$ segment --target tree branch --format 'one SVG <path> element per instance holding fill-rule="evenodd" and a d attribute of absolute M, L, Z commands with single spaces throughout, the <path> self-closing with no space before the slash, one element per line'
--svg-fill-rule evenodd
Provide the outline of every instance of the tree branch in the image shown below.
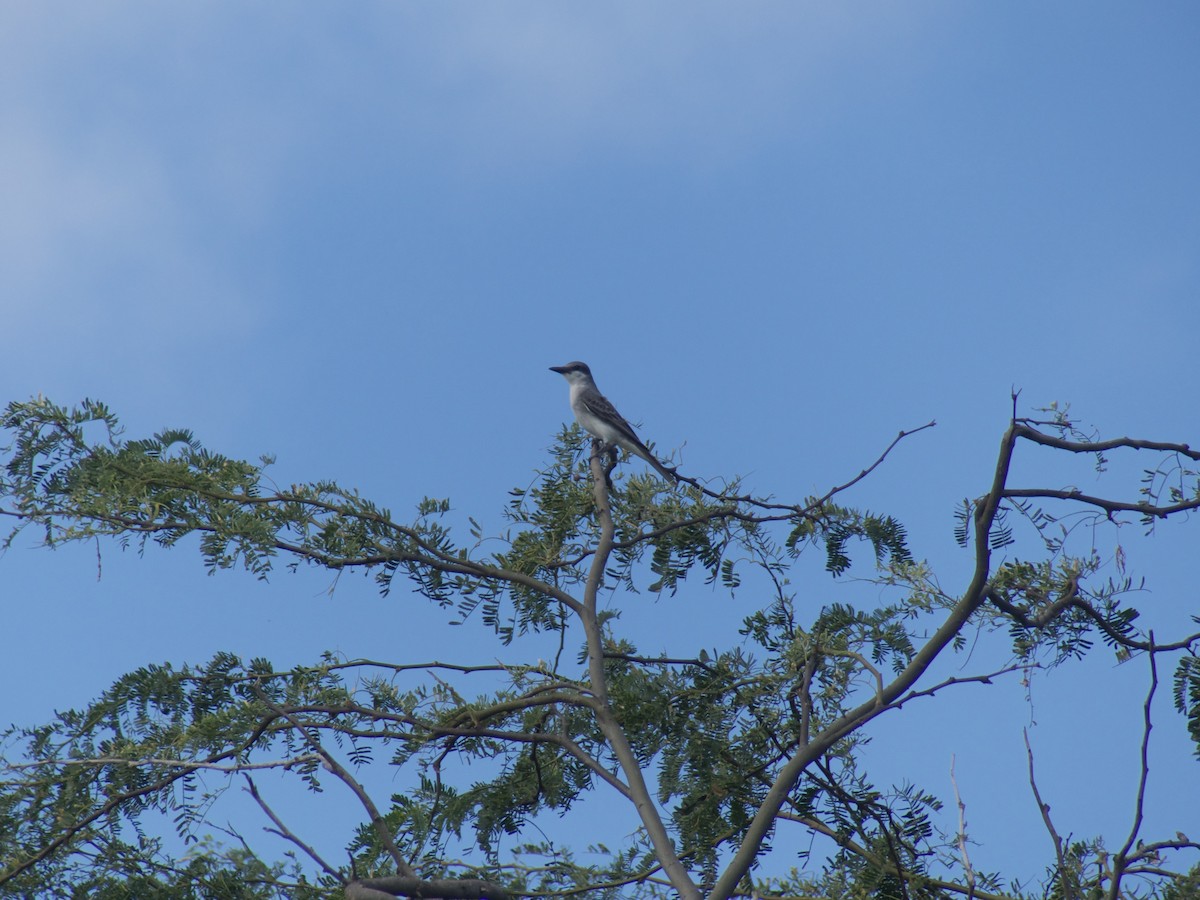
<path fill-rule="evenodd" d="M 783 766 L 752 820 L 736 853 L 716 882 L 711 893 L 713 897 L 729 896 L 754 863 L 761 845 L 787 797 L 809 764 L 824 755 L 837 741 L 861 727 L 910 689 L 958 633 L 983 602 L 990 573 L 991 550 L 989 538 L 1009 472 L 1015 441 L 1014 427 L 1010 426 L 1003 435 L 991 489 L 976 507 L 975 571 L 963 595 L 942 624 L 895 679 L 885 687 L 882 695 L 865 702 L 835 720 L 798 752 Z"/>
<path fill-rule="evenodd" d="M 1032 420 L 1019 419 L 1014 422 L 1014 429 L 1016 436 L 1038 444 L 1075 453 L 1091 453 L 1114 449 L 1126 448 L 1135 450 L 1146 449 L 1177 453 L 1200 462 L 1200 451 L 1192 450 L 1188 444 L 1143 440 L 1124 437 L 1092 442 L 1088 441 L 1073 441 L 1048 435 L 1029 426 Z M 1043 423 L 1053 425 L 1058 423 Z"/>
<path fill-rule="evenodd" d="M 977 683 L 991 686 L 993 679 L 1013 672 L 1022 671 L 1031 667 L 1027 664 L 1013 664 L 983 675 L 970 676 L 964 677 L 952 676 L 937 684 L 925 689 L 911 691 L 888 705 L 888 709 L 897 709 L 914 699 L 929 697 L 948 687 L 961 684 Z"/>
<path fill-rule="evenodd" d="M 975 872 L 971 863 L 967 847 L 968 840 L 966 831 L 965 804 L 961 797 L 955 775 L 955 759 L 952 753 L 950 769 L 950 778 L 958 811 L 958 823 L 956 840 L 967 881 L 967 900 L 973 900 L 975 894 L 976 880 Z"/>
<path fill-rule="evenodd" d="M 598 702 L 595 712 L 597 724 L 612 748 L 628 784 L 631 799 L 646 830 L 664 872 L 680 895 L 687 900 L 698 900 L 701 894 L 678 856 L 644 778 L 641 766 L 618 719 L 612 709 L 607 685 L 604 638 L 597 610 L 597 600 L 608 558 L 613 548 L 615 528 L 610 509 L 606 479 L 598 443 L 594 443 L 590 460 L 597 519 L 601 533 L 587 578 L 582 609 L 578 610 L 586 636 L 587 664 L 593 691 Z"/>
<path fill-rule="evenodd" d="M 993 588 L 989 587 L 986 599 L 1024 628 L 1039 629 L 1046 626 L 1068 609 L 1073 608 L 1081 610 L 1115 643 L 1132 650 L 1162 652 L 1181 650 L 1190 650 L 1195 643 L 1200 642 L 1200 632 L 1171 643 L 1159 644 L 1133 639 L 1115 630 L 1091 604 L 1080 598 L 1077 592 L 1078 580 L 1073 578 L 1067 592 L 1033 616 L 1005 599 Z"/>
<path fill-rule="evenodd" d="M 61 834 L 31 855 L 14 864 L 10 863 L 0 874 L 0 885 L 15 877 L 53 855 L 93 823 L 117 811 L 127 803 L 153 794 L 173 784 L 186 775 L 187 771 L 177 771 L 155 781 L 132 790 L 115 795 L 78 821 L 65 826 Z M 239 745 L 209 756 L 205 762 L 214 764 L 226 759 L 239 757 L 248 748 L 253 746 L 276 717 L 272 716 L 266 718 L 257 725 L 247 739 Z"/>
<path fill-rule="evenodd" d="M 1143 820 L 1145 795 L 1149 773 L 1148 753 L 1150 736 L 1152 728 L 1152 703 L 1158 684 L 1157 668 L 1153 632 L 1149 636 L 1150 649 L 1148 655 L 1151 679 L 1149 688 L 1143 707 L 1143 732 L 1140 751 L 1140 774 L 1135 803 L 1134 817 L 1130 832 L 1124 844 L 1114 857 L 1112 877 L 1109 889 L 1109 900 L 1118 900 L 1120 883 L 1130 861 L 1129 857 L 1137 840 Z"/>
<path fill-rule="evenodd" d="M 1119 512 L 1136 512 L 1148 517 L 1164 518 L 1186 511 L 1200 508 L 1200 498 L 1165 506 L 1158 506 L 1145 501 L 1136 502 L 1116 501 L 1092 495 L 1085 494 L 1076 489 L 1054 489 L 1036 488 L 1034 489 L 1008 489 L 1002 494 L 1006 498 L 1029 498 L 1058 499 L 1077 502 L 1097 507 L 1111 516 Z"/>
<path fill-rule="evenodd" d="M 275 712 L 277 716 L 289 722 L 303 737 L 316 754 L 320 755 L 326 768 L 346 784 L 364 807 L 378 836 L 402 875 L 411 876 L 416 874 L 397 847 L 384 818 L 364 788 L 345 767 L 324 749 L 319 739 L 302 723 L 298 721 L 292 713 L 282 708 L 267 696 L 260 686 L 253 685 L 260 700 Z"/>
<path fill-rule="evenodd" d="M 248 784 L 247 790 L 263 811 L 275 825 L 274 833 L 294 844 L 302 850 L 312 859 L 329 875 L 338 880 L 342 880 L 342 875 L 325 861 L 312 846 L 302 841 L 284 824 L 261 796 L 251 776 L 243 772 L 243 776 Z"/>
<path fill-rule="evenodd" d="M 1067 878 L 1066 864 L 1062 839 L 1055 828 L 1049 813 L 1051 807 L 1044 802 L 1037 787 L 1034 772 L 1034 758 L 1026 729 L 1022 729 L 1024 740 L 1027 751 L 1029 782 L 1036 802 L 1044 824 L 1052 840 L 1055 852 L 1060 880 Z M 1074 892 L 1070 892 L 1067 896 L 1071 897 Z"/>
<path fill-rule="evenodd" d="M 782 820 L 795 822 L 834 841 L 838 846 L 852 853 L 878 870 L 905 880 L 914 887 L 923 888 L 932 888 L 959 894 L 968 894 L 970 889 L 960 884 L 903 870 L 897 870 L 891 861 L 882 857 L 855 841 L 846 834 L 835 829 L 813 816 L 781 812 L 779 816 Z M 972 895 L 975 900 L 1014 900 L 1012 895 L 992 893 L 975 888 Z"/>

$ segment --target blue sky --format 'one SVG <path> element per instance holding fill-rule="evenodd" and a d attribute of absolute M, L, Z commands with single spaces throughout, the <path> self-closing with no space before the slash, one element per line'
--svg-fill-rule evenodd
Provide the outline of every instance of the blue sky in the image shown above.
<path fill-rule="evenodd" d="M 527 484 L 567 414 L 565 385 L 545 367 L 580 358 L 641 432 L 701 476 L 743 473 L 756 489 L 795 499 L 851 477 L 900 430 L 937 419 L 849 499 L 907 521 L 916 553 L 932 559 L 950 588 L 969 565 L 952 541 L 954 503 L 985 491 L 1015 386 L 1026 409 L 1059 400 L 1107 434 L 1196 442 L 1200 310 L 1200 12 L 1192 3 L 552 3 L 162 4 L 134 2 L 54 7 L 30 1 L 0 9 L 0 258 L 4 398 L 105 399 L 135 434 L 181 424 L 230 455 L 277 454 L 279 482 L 334 477 L 402 511 L 429 494 L 496 526 L 510 486 Z M 219 648 L 300 663 L 327 648 L 362 657 L 389 650 L 386 622 L 441 631 L 416 601 L 380 600 L 368 585 L 280 575 L 265 587 L 234 573 L 209 578 L 187 550 L 138 558 L 107 548 L 98 582 L 94 547 L 55 553 L 20 547 L 0 560 L 9 632 L 28 636 L 1 659 L 6 718 L 30 722 L 91 697 L 118 675 L 150 660 L 204 660 Z M 1109 777 L 1128 772 L 1138 738 L 1109 719 L 1123 700 L 1135 724 L 1146 673 L 1097 656 L 1079 677 L 1035 681 L 1032 707 L 1015 681 L 962 704 L 949 735 L 942 708 L 880 724 L 873 750 L 907 776 L 944 791 L 951 752 L 984 861 L 1035 875 L 1050 851 L 1025 788 L 1020 728 L 1029 723 L 1067 832 L 1125 837 L 1132 794 Z M 1199 606 L 1186 564 L 1196 538 L 1180 524 L 1146 547 L 1129 537 L 1130 562 L 1154 578 L 1144 606 L 1178 629 Z M 1169 833 L 1200 829 L 1177 785 L 1195 783 L 1195 764 L 1162 691 L 1151 812 Z M 1094 485 L 1090 467 L 1048 471 L 1033 453 L 1017 463 L 1022 477 Z M 678 618 L 678 607 L 646 599 L 650 628 Z M 701 592 L 671 604 L 726 603 Z M 826 583 L 830 596 L 864 598 Z"/>

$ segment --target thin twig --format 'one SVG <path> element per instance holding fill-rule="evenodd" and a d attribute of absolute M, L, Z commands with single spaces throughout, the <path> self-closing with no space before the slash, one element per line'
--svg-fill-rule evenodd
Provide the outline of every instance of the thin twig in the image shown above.
<path fill-rule="evenodd" d="M 950 768 L 950 778 L 958 811 L 957 842 L 967 881 L 967 900 L 973 900 L 976 882 L 976 876 L 968 854 L 965 812 L 965 804 L 960 795 L 955 774 L 955 757 L 952 753 Z"/>
<path fill-rule="evenodd" d="M 1128 863 L 1134 861 L 1130 856 L 1138 837 L 1143 820 L 1145 795 L 1149 772 L 1148 755 L 1150 735 L 1152 728 L 1152 703 L 1158 684 L 1156 658 L 1153 631 L 1149 633 L 1150 648 L 1148 654 L 1151 677 L 1150 686 L 1143 706 L 1143 732 L 1140 753 L 1140 775 L 1135 804 L 1134 817 L 1130 832 L 1124 844 L 1114 857 L 1112 878 L 1109 890 L 1109 900 L 1118 900 L 1120 882 L 1127 869 Z"/>
<path fill-rule="evenodd" d="M 383 817 L 363 786 L 330 754 L 323 748 L 318 737 L 291 713 L 271 700 L 259 686 L 255 685 L 255 690 L 260 700 L 274 711 L 277 716 L 287 721 L 302 735 L 313 751 L 320 755 L 325 768 L 345 783 L 359 800 L 367 812 L 373 827 L 401 874 L 407 876 L 415 876 L 415 871 L 400 852 Z"/>
<path fill-rule="evenodd" d="M 1131 502 L 1111 500 L 1097 496 L 1085 494 L 1077 489 L 1055 489 L 1035 488 L 1033 489 L 1006 489 L 1002 495 L 1006 498 L 1035 498 L 1069 500 L 1097 507 L 1110 515 L 1120 512 L 1135 512 L 1145 516 L 1164 519 L 1181 512 L 1200 508 L 1200 499 L 1185 501 L 1165 506 L 1159 506 L 1146 501 Z"/>
<path fill-rule="evenodd" d="M 906 431 L 901 431 L 873 463 L 847 482 L 832 489 L 815 503 L 810 505 L 808 509 L 818 508 L 834 496 L 850 488 L 865 478 L 883 463 L 892 450 L 904 439 L 914 434 L 936 426 L 936 421 L 933 420 L 916 428 Z"/>
<path fill-rule="evenodd" d="M 251 776 L 243 772 L 243 776 L 248 784 L 248 792 L 277 828 L 268 830 L 289 841 L 301 849 L 320 866 L 325 872 L 338 881 L 343 881 L 343 875 L 325 862 L 315 849 L 298 838 L 281 820 L 261 796 Z"/>
<path fill-rule="evenodd" d="M 1030 668 L 1029 664 L 1015 664 L 981 675 L 960 677 L 952 676 L 937 684 L 925 689 L 911 691 L 890 704 L 888 709 L 898 709 L 910 701 L 915 699 L 929 697 L 948 687 L 961 684 L 977 683 L 987 685 L 992 685 L 994 679 L 1004 675 Z"/>
<path fill-rule="evenodd" d="M 801 711 L 800 744 L 802 748 L 808 746 L 810 740 L 813 709 L 813 701 L 811 693 L 812 683 L 819 660 L 818 647 L 813 647 L 809 652 L 805 660 L 801 684 Z"/>
<path fill-rule="evenodd" d="M 1016 420 L 1015 427 L 1017 436 L 1043 445 L 1076 453 L 1091 453 L 1114 449 L 1124 448 L 1137 450 L 1146 449 L 1178 453 L 1200 462 L 1200 451 L 1193 450 L 1188 444 L 1143 440 L 1124 437 L 1092 442 L 1088 441 L 1073 441 L 1048 435 L 1029 426 L 1029 420 Z"/>
<path fill-rule="evenodd" d="M 1034 772 L 1034 758 L 1028 736 L 1027 729 L 1023 729 L 1023 735 L 1027 752 L 1028 762 L 1029 782 L 1045 826 L 1053 842 L 1060 878 L 1060 882 L 1065 876 L 1065 859 L 1063 849 L 1063 841 L 1054 826 L 1050 814 L 1050 807 L 1043 800 L 1037 787 Z"/>
<path fill-rule="evenodd" d="M 887 709 L 889 704 L 908 692 L 958 634 L 983 603 L 991 569 L 992 550 L 989 541 L 1011 465 L 1015 438 L 1011 426 L 1003 435 L 990 489 L 975 508 L 975 563 L 969 584 L 946 618 L 904 668 L 885 688 L 882 699 L 872 698 L 845 712 L 832 721 L 781 767 L 745 831 L 736 851 L 710 890 L 716 896 L 730 896 L 758 858 L 764 841 L 782 807 L 807 768 L 842 738 L 860 728 Z"/>

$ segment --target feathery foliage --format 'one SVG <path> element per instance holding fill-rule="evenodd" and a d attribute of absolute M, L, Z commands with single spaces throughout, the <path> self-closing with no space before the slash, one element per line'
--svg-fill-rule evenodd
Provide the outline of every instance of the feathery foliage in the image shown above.
<path fill-rule="evenodd" d="M 196 545 L 210 570 L 241 568 L 260 579 L 299 565 L 366 572 L 399 603 L 431 601 L 455 624 L 485 629 L 521 662 L 430 660 L 407 643 L 393 660 L 321 659 L 288 667 L 222 653 L 194 667 L 154 660 L 121 678 L 85 708 L 6 733 L 0 799 L 0 896 L 191 897 L 461 896 L 696 897 L 762 896 L 915 898 L 1033 896 L 996 873 L 977 872 L 963 850 L 966 836 L 944 827 L 943 800 L 913 784 L 878 785 L 862 763 L 870 723 L 917 700 L 1084 657 L 1100 643 L 1123 656 L 1176 657 L 1173 698 L 1200 748 L 1200 634 L 1165 640 L 1138 629 L 1134 579 L 1060 528 L 1065 511 L 1098 527 L 1129 511 L 1149 525 L 1200 507 L 1194 452 L 1183 444 L 1094 439 L 1058 411 L 1050 421 L 1013 420 L 1005 434 L 993 484 L 955 513 L 955 537 L 975 561 L 971 578 L 949 590 L 913 551 L 900 519 L 847 507 L 840 496 L 866 475 L 796 504 L 745 495 L 736 480 L 720 491 L 686 479 L 675 485 L 643 473 L 610 480 L 613 461 L 570 427 L 533 485 L 512 491 L 502 532 L 489 538 L 475 517 L 459 528 L 448 500 L 428 499 L 407 519 L 330 480 L 277 488 L 267 475 L 270 457 L 252 463 L 211 452 L 184 428 L 126 440 L 114 414 L 94 400 L 69 409 L 40 398 L 9 405 L 0 502 L 13 525 L 5 546 L 30 533 L 48 545 L 108 538 L 138 550 Z M 1163 858 L 1200 849 L 1183 835 L 1108 848 L 1101 837 L 1060 847 L 1042 896 L 1179 897 L 1194 873 L 1172 875 Z M 1101 469 L 1114 451 L 1151 450 L 1165 460 L 1147 471 L 1137 502 L 1009 485 L 1009 463 L 1023 441 L 1096 458 Z M 258 784 L 269 775 L 308 791 L 346 790 L 362 806 L 362 823 L 345 841 L 349 861 L 325 859 L 271 809 Z M 636 595 L 658 595 L 664 634 L 653 646 L 673 646 L 671 622 L 727 595 L 742 604 L 741 626 L 722 647 L 644 651 L 620 620 L 620 608 Z M 297 848 L 287 859 L 263 860 L 248 837 L 255 826 L 228 824 L 214 813 L 230 789 L 249 792 L 257 818 Z M 926 675 L 935 658 L 967 651 L 969 632 L 1007 635 L 1009 652 L 938 684 Z M 555 821 L 586 822 L 593 808 L 624 819 L 622 846 L 552 835 Z M 871 589 L 855 602 L 816 587 L 821 570 L 836 579 L 864 570 Z M 814 840 L 825 842 L 822 856 L 807 857 Z"/>

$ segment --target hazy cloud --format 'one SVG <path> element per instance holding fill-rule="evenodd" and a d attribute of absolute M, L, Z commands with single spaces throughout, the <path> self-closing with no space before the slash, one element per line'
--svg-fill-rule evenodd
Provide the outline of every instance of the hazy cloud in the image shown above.
<path fill-rule="evenodd" d="M 4 305 L 11 321 L 26 325 L 51 318 L 63 338 L 103 342 L 129 329 L 164 339 L 217 333 L 231 317 L 247 322 L 269 299 L 247 287 L 250 276 L 236 261 L 255 256 L 232 250 L 286 230 L 284 204 L 306 208 L 307 192 L 329 166 L 353 166 L 356 154 L 375 153 L 396 170 L 434 178 L 562 168 L 598 159 L 703 168 L 732 162 L 778 135 L 820 126 L 823 116 L 836 115 L 860 72 L 906 61 L 929 16 L 904 3 L 875 7 L 868 16 L 843 6 L 769 2 L 613 3 L 598 5 L 516 2 L 493 5 L 379 2 L 325 10 L 215 3 L 194 7 L 128 1 L 93 7 L 6 6 L 0 21 L 0 265 L 5 271 Z"/>

